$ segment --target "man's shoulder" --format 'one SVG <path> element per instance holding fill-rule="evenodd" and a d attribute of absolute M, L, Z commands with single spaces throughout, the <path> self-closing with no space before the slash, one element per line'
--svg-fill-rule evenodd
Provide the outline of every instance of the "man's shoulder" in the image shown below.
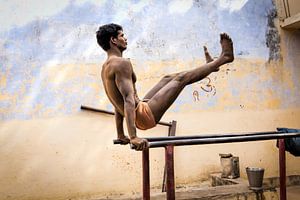
<path fill-rule="evenodd" d="M 118 65 L 116 66 L 121 65 L 131 65 L 130 60 L 125 58 L 119 57 L 112 57 L 111 59 L 110 57 L 109 64 L 113 66 Z"/>
<path fill-rule="evenodd" d="M 122 71 L 126 70 L 124 71 L 130 70 L 132 69 L 131 64 L 131 63 L 128 59 L 120 57 L 114 57 L 112 58 L 111 58 L 109 62 L 109 66 L 113 69 L 113 71 L 117 72 L 118 71 Z"/>

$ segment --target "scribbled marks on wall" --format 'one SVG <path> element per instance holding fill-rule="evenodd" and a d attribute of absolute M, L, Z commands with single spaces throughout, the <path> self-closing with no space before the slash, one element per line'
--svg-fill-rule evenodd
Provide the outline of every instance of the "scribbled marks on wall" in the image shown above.
<path fill-rule="evenodd" d="M 273 8 L 269 10 L 267 18 L 268 22 L 267 24 L 266 39 L 266 44 L 269 49 L 269 61 L 274 60 L 278 60 L 281 58 L 280 51 L 280 38 L 279 33 L 275 25 L 274 20 L 275 20 L 277 16 L 277 12 L 274 6 Z"/>
<path fill-rule="evenodd" d="M 207 97 L 216 95 L 216 88 L 212 83 L 211 78 L 207 77 L 205 78 L 196 84 L 197 85 L 197 89 L 193 91 L 192 95 L 194 100 L 194 102 L 200 101 L 200 96 L 203 91 L 206 95 L 207 93 Z"/>
<path fill-rule="evenodd" d="M 166 41 L 162 39 L 160 39 L 159 35 L 156 34 L 158 33 L 152 32 L 150 34 L 149 32 L 148 38 L 151 42 L 152 43 L 146 42 L 148 41 L 144 38 L 140 38 L 140 39 L 136 41 L 136 45 L 135 48 L 144 51 L 148 56 L 152 56 L 154 55 L 159 56 L 161 55 L 159 50 L 166 47 Z"/>

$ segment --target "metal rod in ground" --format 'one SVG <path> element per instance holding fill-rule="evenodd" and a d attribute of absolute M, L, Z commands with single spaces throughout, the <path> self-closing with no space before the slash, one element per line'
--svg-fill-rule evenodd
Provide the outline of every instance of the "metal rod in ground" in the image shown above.
<path fill-rule="evenodd" d="M 87 110 L 90 111 L 103 113 L 111 115 L 114 115 L 115 113 L 111 111 L 101 109 L 97 108 L 94 108 L 89 106 L 81 105 L 81 109 L 83 110 Z M 158 121 L 158 124 L 166 126 L 171 126 L 171 123 L 164 122 L 160 121 L 159 123 Z"/>
<path fill-rule="evenodd" d="M 264 135 L 259 135 L 241 136 L 223 137 L 217 138 L 213 138 L 193 139 L 173 140 L 161 141 L 149 142 L 149 148 L 153 148 L 162 147 L 169 145 L 179 146 L 190 145 L 212 144 L 223 143 L 243 142 L 254 141 L 267 140 L 278 139 L 294 137 L 299 137 L 300 133 L 296 133 L 276 133 Z"/>
<path fill-rule="evenodd" d="M 87 110 L 90 111 L 103 113 L 111 115 L 114 115 L 114 112 L 110 111 L 97 108 L 94 108 L 89 106 L 81 105 L 81 109 L 83 110 Z"/>
<path fill-rule="evenodd" d="M 150 200 L 150 177 L 149 160 L 149 149 L 144 149 L 142 153 L 142 161 L 143 179 L 143 200 Z"/>
<path fill-rule="evenodd" d="M 279 146 L 279 159 L 280 177 L 280 200 L 286 200 L 286 166 L 285 149 L 285 143 L 284 139 L 280 139 L 278 140 Z"/>

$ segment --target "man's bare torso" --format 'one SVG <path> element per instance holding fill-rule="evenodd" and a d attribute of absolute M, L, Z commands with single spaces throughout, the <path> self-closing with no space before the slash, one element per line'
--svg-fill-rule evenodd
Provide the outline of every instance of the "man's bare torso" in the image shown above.
<path fill-rule="evenodd" d="M 102 67 L 101 75 L 105 91 L 110 101 L 118 112 L 122 115 L 124 116 L 124 102 L 123 97 L 118 88 L 116 84 L 116 79 L 115 81 L 117 71 L 122 72 L 122 70 L 130 70 L 132 86 L 133 85 L 135 89 L 136 76 L 133 70 L 131 64 L 129 65 L 130 67 L 126 69 L 125 68 L 123 69 L 122 63 L 125 62 L 131 62 L 127 59 L 118 57 L 109 57 L 105 62 Z M 137 106 L 138 101 L 139 100 L 135 99 L 135 103 Z M 136 96 L 136 90 L 134 96 Z"/>

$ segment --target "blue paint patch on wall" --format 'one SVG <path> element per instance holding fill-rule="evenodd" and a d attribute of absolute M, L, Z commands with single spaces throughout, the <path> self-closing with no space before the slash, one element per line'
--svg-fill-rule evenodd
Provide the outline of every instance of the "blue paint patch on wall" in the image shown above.
<path fill-rule="evenodd" d="M 25 60 L 33 59 L 45 62 L 63 54 L 65 56 L 61 60 L 73 61 L 78 62 L 82 57 L 82 51 L 92 45 L 86 42 L 95 42 L 95 31 L 99 25 L 113 21 L 114 16 L 129 9 L 127 16 L 123 16 L 117 19 L 124 27 L 130 42 L 134 42 L 133 47 L 141 47 L 137 48 L 129 49 L 133 56 L 142 59 L 174 59 L 174 55 L 168 55 L 172 46 L 179 49 L 175 52 L 177 58 L 183 59 L 198 58 L 203 44 L 213 45 L 212 48 L 217 55 L 219 52 L 219 42 L 218 34 L 224 31 L 229 32 L 234 40 L 237 52 L 248 52 L 247 54 L 253 57 L 267 57 L 267 53 L 265 43 L 265 35 L 268 10 L 273 7 L 271 0 L 264 1 L 254 0 L 248 2 L 241 10 L 234 12 L 230 12 L 218 9 L 216 2 L 203 4 L 205 6 L 201 6 L 196 3 L 189 11 L 182 16 L 178 14 L 170 14 L 167 12 L 168 8 L 168 3 L 159 1 L 148 5 L 140 11 L 135 13 L 127 7 L 117 7 L 115 1 L 107 1 L 103 6 L 97 6 L 90 3 L 85 3 L 79 5 L 71 2 L 62 12 L 45 20 L 34 21 L 25 26 L 12 28 L 9 32 L 6 37 L 1 39 L 10 42 L 9 47 L 5 46 L 4 47 L 8 54 L 11 50 Z M 95 29 L 84 35 L 80 35 L 80 25 L 92 25 L 88 28 Z M 61 39 L 66 39 L 61 42 L 61 46 L 54 46 Z M 158 54 L 148 53 L 151 50 L 160 52 Z M 78 35 L 78 37 L 71 37 L 73 33 Z M 71 46 L 66 48 L 71 39 Z"/>
<path fill-rule="evenodd" d="M 124 56 L 135 58 L 139 64 L 146 61 L 169 60 L 188 60 L 203 57 L 202 46 L 206 43 L 213 55 L 219 55 L 220 50 L 219 39 L 219 32 L 228 32 L 233 38 L 237 57 L 256 58 L 268 59 L 268 50 L 265 44 L 265 37 L 268 10 L 273 8 L 272 0 L 249 0 L 242 9 L 232 12 L 220 8 L 217 1 L 194 1 L 192 7 L 184 13 L 170 13 L 169 5 L 172 1 L 148 1 L 138 9 L 134 9 L 135 4 L 141 3 L 141 1 L 133 0 L 122 4 L 118 1 L 107 1 L 100 6 L 89 2 L 78 4 L 72 1 L 59 13 L 44 19 L 36 19 L 23 26 L 13 27 L 9 31 L 0 32 L 0 71 L 5 74 L 8 83 L 5 87 L 0 86 L 1 93 L 8 95 L 16 95 L 16 102 L 10 104 L 6 102 L 0 103 L 12 109 L 9 113 L 0 114 L 0 119 L 29 119 L 33 116 L 28 111 L 38 105 L 43 106 L 37 115 L 38 117 L 48 110 L 53 110 L 52 114 L 77 112 L 80 105 L 87 97 L 78 91 L 74 93 L 66 92 L 62 95 L 57 95 L 58 91 L 50 84 L 42 88 L 38 85 L 47 82 L 41 71 L 46 66 L 61 64 L 92 63 L 100 63 L 105 59 L 105 55 L 96 44 L 95 33 L 99 25 L 112 22 L 123 24 L 130 45 Z M 190 89 L 182 95 L 187 99 L 178 99 L 175 103 L 175 110 L 184 104 L 193 102 Z M 72 88 L 75 84 L 80 88 L 82 82 L 89 84 L 94 81 L 86 77 L 87 80 L 75 79 L 59 88 Z M 22 113 L 16 112 L 17 108 L 24 109 L 22 105 L 26 98 L 30 97 L 32 97 L 30 104 Z M 57 107 L 63 103 L 66 106 L 62 110 Z M 213 101 L 206 105 L 210 107 L 214 105 Z M 136 66 L 141 69 L 147 66 Z"/>

